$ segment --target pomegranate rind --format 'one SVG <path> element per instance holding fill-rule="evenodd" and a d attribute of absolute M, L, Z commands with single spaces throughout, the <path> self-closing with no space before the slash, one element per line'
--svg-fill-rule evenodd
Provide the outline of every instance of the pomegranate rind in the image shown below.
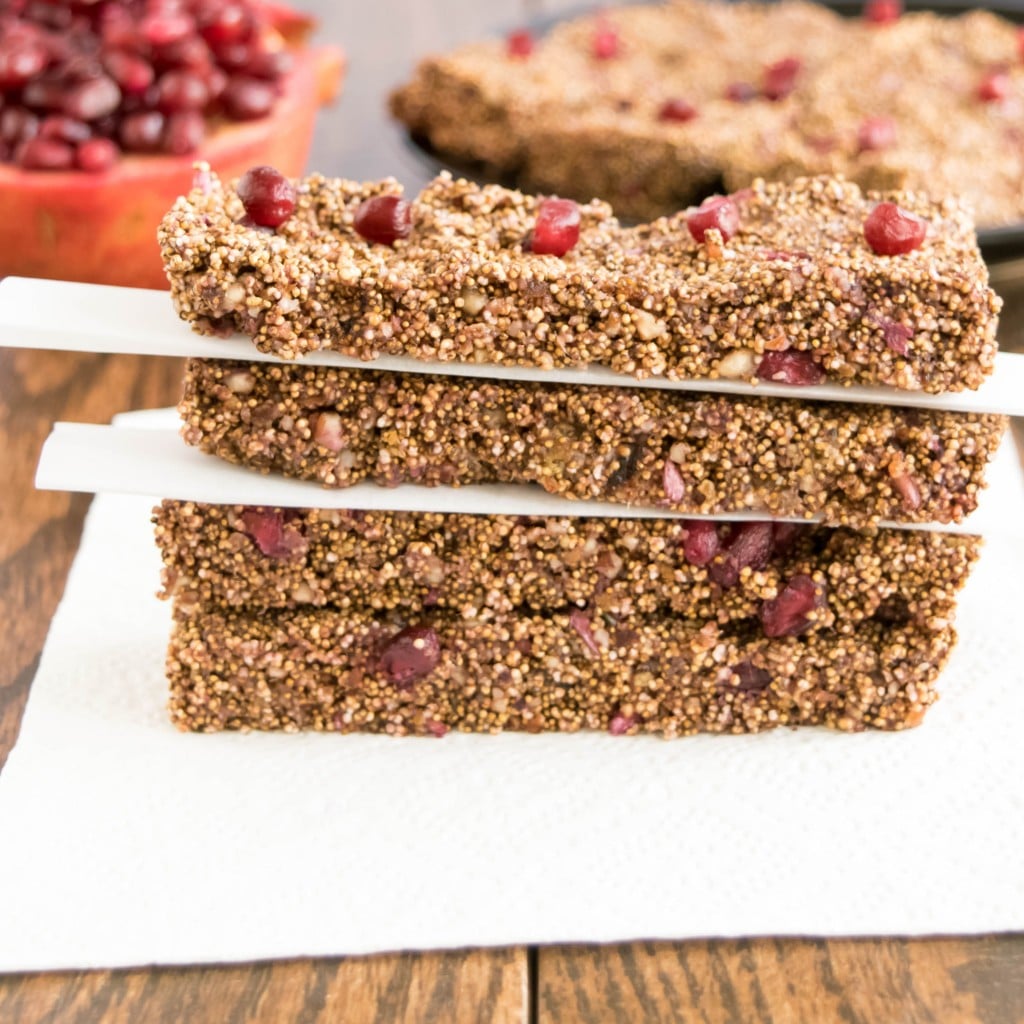
<path fill-rule="evenodd" d="M 290 178 L 303 174 L 311 144 L 316 112 L 325 94 L 324 61 L 339 81 L 344 64 L 336 48 L 318 48 L 296 54 L 296 66 L 282 81 L 284 89 L 270 116 L 255 121 L 224 124 L 211 133 L 198 152 L 182 156 L 125 155 L 107 172 L 91 174 L 78 171 L 26 171 L 10 165 L 0 165 L 0 276 L 15 275 L 161 289 L 168 288 L 156 239 L 157 227 L 176 197 L 190 190 L 195 160 L 206 160 L 223 179 L 235 179 L 256 164 L 270 164 Z"/>

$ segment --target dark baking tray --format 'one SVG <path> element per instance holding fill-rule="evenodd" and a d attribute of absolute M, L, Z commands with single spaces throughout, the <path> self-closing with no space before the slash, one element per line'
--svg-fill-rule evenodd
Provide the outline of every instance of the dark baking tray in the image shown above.
<path fill-rule="evenodd" d="M 1000 227 L 978 230 L 978 240 L 986 262 L 993 263 L 1024 257 L 1024 220 Z M 427 163 L 433 173 L 443 168 L 474 180 L 481 180 L 484 174 L 481 166 L 456 162 L 444 154 L 434 151 L 425 139 L 405 133 L 409 147 L 419 160 Z M 955 15 L 979 8 L 977 4 L 935 1 L 929 4 L 905 0 L 905 10 L 928 10 L 943 14 Z M 528 23 L 531 30 L 540 33 L 546 32 L 557 22 L 581 15 L 593 10 L 600 10 L 602 5 L 586 5 L 555 18 L 541 16 Z M 1024 23 L 1024 0 L 1019 4 L 986 5 L 987 9 L 1015 23 Z M 863 7 L 863 3 L 838 1 L 822 3 L 845 16 L 857 16 Z M 514 186 L 514 181 L 497 179 L 501 185 Z M 637 2 L 652 2 L 652 0 L 637 0 Z"/>

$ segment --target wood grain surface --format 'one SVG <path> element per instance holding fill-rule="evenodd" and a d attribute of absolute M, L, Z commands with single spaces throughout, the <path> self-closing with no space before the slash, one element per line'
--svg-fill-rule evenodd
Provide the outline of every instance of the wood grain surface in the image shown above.
<path fill-rule="evenodd" d="M 882 1022 L 958 1024 L 1022 1024 L 1024 1020 L 1024 935 L 964 939 L 827 941 L 769 940 L 448 952 L 232 966 L 0 976 L 0 1024 L 127 1024 L 131 1022 L 334 1022 L 373 1024 L 436 1022 L 543 1022 L 549 1024 L 612 1022 L 875 1024 Z M 0 610 L 7 628 L 0 632 L 0 767 L 12 745 L 46 632 L 78 543 L 87 497 L 33 491 L 31 482 L 40 446 L 54 419 L 105 422 L 117 411 L 170 404 L 177 396 L 181 367 L 166 359 L 0 352 Z M 415 189 L 432 173 L 383 116 L 383 94 L 406 75 L 417 54 L 511 27 L 523 20 L 585 6 L 578 0 L 490 4 L 469 0 L 385 0 L 369 5 L 308 0 L 324 21 L 324 36 L 346 44 L 352 60 L 344 101 L 322 119 L 311 165 L 322 171 L 357 177 L 396 176 Z M 1024 334 L 1024 267 L 1004 275 L 1000 287 L 1011 304 L 1005 321 Z"/>

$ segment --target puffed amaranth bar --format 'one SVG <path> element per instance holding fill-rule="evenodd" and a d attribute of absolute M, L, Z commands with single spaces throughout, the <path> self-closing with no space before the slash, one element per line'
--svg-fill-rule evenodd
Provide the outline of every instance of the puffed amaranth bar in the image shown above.
<path fill-rule="evenodd" d="M 493 185 L 483 187 L 442 174 L 411 200 L 411 232 L 391 245 L 367 242 L 353 227 L 357 208 L 370 198 L 402 192 L 392 179 L 367 184 L 313 176 L 298 183 L 296 212 L 277 229 L 261 228 L 248 219 L 238 195 L 213 177 L 174 204 L 160 226 L 159 237 L 175 307 L 198 332 L 248 335 L 260 349 L 289 359 L 322 348 L 368 360 L 385 353 L 425 360 L 545 367 L 603 366 L 634 377 L 774 379 L 790 382 L 816 378 L 936 392 L 976 388 L 993 368 L 998 300 L 989 286 L 967 205 L 954 198 L 933 199 L 921 192 L 865 193 L 855 184 L 831 177 L 804 178 L 789 184 L 756 183 L 734 196 L 739 230 L 726 242 L 716 230 L 697 243 L 682 212 L 640 227 L 622 228 L 606 203 L 594 200 L 581 207 L 579 240 L 562 256 L 534 254 L 530 248 L 541 199 Z M 876 256 L 864 237 L 864 220 L 883 197 L 927 221 L 927 235 L 920 248 L 900 256 Z"/>
<path fill-rule="evenodd" d="M 474 732 L 606 730 L 614 734 L 651 733 L 672 737 L 700 732 L 731 733 L 755 732 L 778 726 L 823 725 L 843 730 L 900 729 L 917 725 L 936 696 L 934 683 L 955 639 L 953 629 L 865 622 L 845 636 L 821 629 L 800 637 L 767 638 L 761 632 L 731 632 L 711 622 L 701 627 L 670 614 L 619 627 L 580 612 L 505 615 L 483 621 L 445 613 L 412 622 L 397 616 L 386 619 L 323 608 L 280 611 L 272 615 L 205 608 L 177 616 L 168 657 L 171 717 L 181 729 L 201 731 L 243 729 L 443 735 L 450 730 Z"/>
<path fill-rule="evenodd" d="M 869 525 L 883 519 L 905 522 L 957 522 L 976 507 L 987 461 L 996 452 L 1006 417 L 843 403 L 800 402 L 797 388 L 793 399 L 751 398 L 646 389 L 587 387 L 220 361 L 189 360 L 181 409 L 185 441 L 231 462 L 341 488 L 366 480 L 389 486 L 408 481 L 420 484 L 533 483 L 569 499 L 601 499 L 702 515 L 754 510 L 768 517 L 821 515 L 829 525 Z"/>
<path fill-rule="evenodd" d="M 944 629 L 954 618 L 956 597 L 978 552 L 978 539 L 972 536 L 894 529 L 862 531 L 774 523 L 718 524 L 675 519 L 617 519 L 261 508 L 165 500 L 154 512 L 157 542 L 164 561 L 162 597 L 173 597 L 180 612 L 214 606 L 246 612 L 329 607 L 348 614 L 454 615 L 474 619 L 582 608 L 625 625 L 637 616 L 671 615 L 683 620 L 756 628 L 763 608 L 796 576 L 822 580 L 833 632 L 846 635 L 866 621 Z"/>

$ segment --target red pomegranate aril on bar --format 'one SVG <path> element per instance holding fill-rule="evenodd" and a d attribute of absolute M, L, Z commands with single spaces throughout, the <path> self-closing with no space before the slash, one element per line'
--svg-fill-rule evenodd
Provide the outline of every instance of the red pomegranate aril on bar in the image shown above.
<path fill-rule="evenodd" d="M 759 362 L 756 373 L 760 379 L 777 383 L 806 386 L 821 383 L 825 378 L 825 373 L 810 353 L 797 350 L 767 351 Z"/>
<path fill-rule="evenodd" d="M 117 162 L 119 151 L 116 145 L 112 140 L 105 138 L 97 138 L 88 140 L 79 145 L 75 152 L 75 164 L 81 170 L 91 173 L 100 173 L 110 168 Z"/>
<path fill-rule="evenodd" d="M 685 123 L 694 119 L 698 116 L 698 111 L 693 105 L 681 98 L 673 98 L 665 101 L 659 110 L 658 118 L 662 121 Z"/>
<path fill-rule="evenodd" d="M 288 179 L 274 168 L 267 166 L 251 168 L 238 182 L 237 192 L 249 217 L 257 225 L 276 228 L 289 219 L 294 212 L 296 204 L 296 195 L 294 187 Z"/>
<path fill-rule="evenodd" d="M 1011 81 L 1008 73 L 1002 69 L 994 69 L 985 74 L 979 83 L 977 93 L 979 100 L 988 103 L 995 103 L 1003 101 L 1009 96 L 1011 89 Z"/>
<path fill-rule="evenodd" d="M 858 151 L 863 152 L 883 150 L 893 145 L 896 140 L 896 125 L 892 118 L 884 116 L 876 116 L 864 119 L 859 125 L 857 135 Z"/>
<path fill-rule="evenodd" d="M 602 21 L 595 29 L 592 39 L 592 54 L 595 59 L 602 60 L 612 59 L 619 55 L 620 49 L 620 41 L 618 33 L 614 26 Z"/>
<path fill-rule="evenodd" d="M 677 504 L 682 501 L 685 495 L 685 484 L 677 464 L 669 458 L 666 458 L 663 470 L 663 485 L 666 497 L 670 503 Z"/>
<path fill-rule="evenodd" d="M 372 197 L 362 202 L 355 213 L 353 223 L 356 232 L 367 241 L 378 244 L 392 245 L 398 240 L 408 236 L 412 228 L 411 207 L 410 203 L 395 195 L 383 195 Z"/>
<path fill-rule="evenodd" d="M 745 522 L 735 527 L 721 554 L 710 563 L 709 574 L 713 580 L 726 589 L 736 586 L 743 568 L 762 569 L 767 565 L 773 550 L 773 528 L 771 522 Z"/>
<path fill-rule="evenodd" d="M 379 660 L 379 667 L 389 682 L 399 689 L 404 689 L 429 675 L 440 664 L 441 650 L 438 634 L 431 628 L 423 625 L 410 625 L 391 638 L 384 647 Z"/>
<path fill-rule="evenodd" d="M 729 196 L 714 196 L 705 199 L 701 206 L 687 214 L 687 226 L 693 238 L 699 243 L 703 243 L 708 230 L 717 229 L 726 243 L 737 233 L 739 226 L 739 214 L 737 206 Z"/>
<path fill-rule="evenodd" d="M 534 41 L 530 32 L 525 30 L 519 30 L 509 34 L 506 40 L 506 52 L 509 57 L 518 58 L 526 58 L 533 54 L 534 46 Z"/>
<path fill-rule="evenodd" d="M 903 12 L 903 5 L 902 0 L 867 0 L 863 9 L 863 20 L 876 25 L 888 24 L 899 20 Z"/>
<path fill-rule="evenodd" d="M 720 549 L 720 542 L 717 528 L 715 522 L 699 520 L 686 520 L 684 524 L 686 535 L 683 545 L 683 554 L 687 562 L 696 566 L 704 566 L 709 564 Z"/>
<path fill-rule="evenodd" d="M 759 97 L 760 93 L 756 86 L 750 83 L 741 81 L 737 81 L 729 84 L 726 88 L 725 93 L 725 98 L 733 102 L 740 103 L 744 103 L 749 102 Z"/>
<path fill-rule="evenodd" d="M 577 203 L 572 200 L 551 197 L 543 200 L 539 205 L 529 250 L 536 254 L 562 257 L 578 243 L 580 232 L 580 211 Z"/>
<path fill-rule="evenodd" d="M 817 584 L 808 575 L 798 574 L 790 579 L 775 598 L 764 602 L 760 614 L 763 630 L 766 636 L 773 638 L 798 635 L 805 632 L 813 626 L 819 617 L 813 614 L 826 608 L 825 587 Z"/>
<path fill-rule="evenodd" d="M 781 100 L 790 94 L 795 87 L 797 78 L 802 70 L 802 61 L 794 57 L 787 57 L 767 67 L 764 72 L 763 81 L 763 94 L 769 99 L 775 101 Z"/>
<path fill-rule="evenodd" d="M 29 170 L 69 170 L 74 164 L 74 149 L 69 144 L 57 139 L 37 137 L 23 143 L 15 152 L 15 161 L 23 168 Z"/>
<path fill-rule="evenodd" d="M 864 235 L 870 247 L 876 254 L 889 256 L 906 254 L 920 248 L 927 236 L 927 222 L 913 215 L 891 202 L 882 202 L 875 207 L 864 222 Z"/>

